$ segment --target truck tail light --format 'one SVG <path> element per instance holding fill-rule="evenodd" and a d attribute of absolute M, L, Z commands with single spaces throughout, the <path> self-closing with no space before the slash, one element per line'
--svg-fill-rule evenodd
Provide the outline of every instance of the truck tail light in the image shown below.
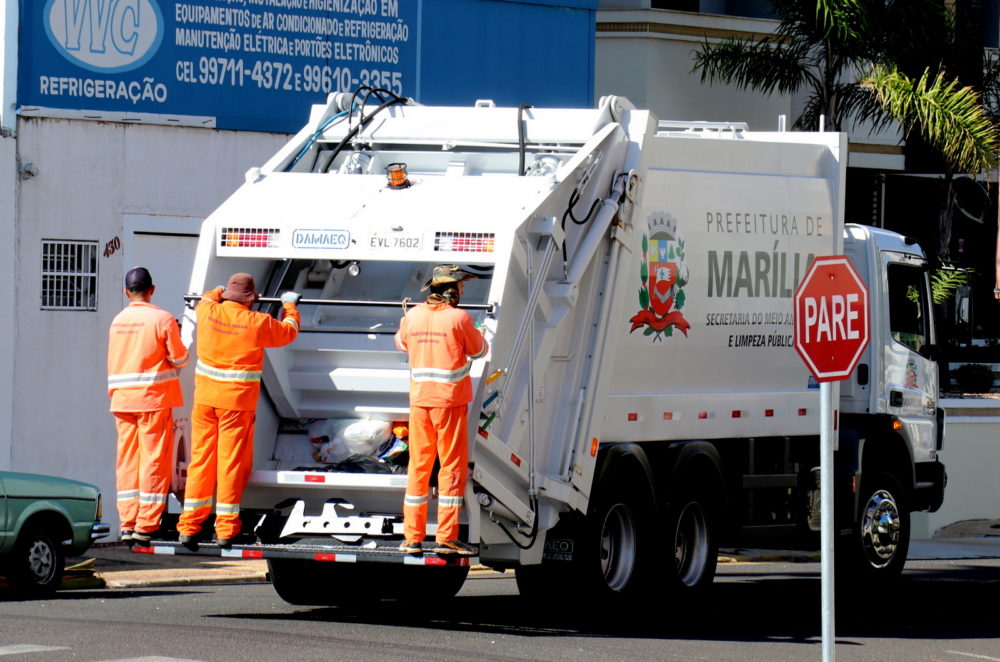
<path fill-rule="evenodd" d="M 490 253 L 494 252 L 495 238 L 495 233 L 449 232 L 436 232 L 435 237 L 434 250 L 446 252 L 483 252 Z"/>
<path fill-rule="evenodd" d="M 227 248 L 270 248 L 277 247 L 280 234 L 280 230 L 275 228 L 233 228 L 225 227 L 220 230 L 220 239 L 219 246 Z"/>

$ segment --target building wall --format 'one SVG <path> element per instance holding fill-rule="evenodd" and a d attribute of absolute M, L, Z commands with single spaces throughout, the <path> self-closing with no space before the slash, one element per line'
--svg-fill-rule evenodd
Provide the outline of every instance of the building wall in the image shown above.
<path fill-rule="evenodd" d="M 789 129 L 793 118 L 794 99 L 788 95 L 764 96 L 754 91 L 743 91 L 732 85 L 702 83 L 698 73 L 692 73 L 694 62 L 692 54 L 706 38 L 716 39 L 732 36 L 764 35 L 773 31 L 776 23 L 767 20 L 698 14 L 663 10 L 602 10 L 597 13 L 596 40 L 595 97 L 613 94 L 627 97 L 638 107 L 651 109 L 660 119 L 748 122 L 752 130 L 777 130 L 779 115 L 787 115 Z"/>
<path fill-rule="evenodd" d="M 943 399 L 940 404 L 946 411 L 946 434 L 940 458 L 948 473 L 948 481 L 942 506 L 936 513 L 915 513 L 912 519 L 913 539 L 931 538 L 948 527 L 960 522 L 1000 520 L 1000 481 L 996 480 L 996 468 L 1000 463 L 1000 401 L 993 399 Z"/>
<path fill-rule="evenodd" d="M 0 137 L 0 277 L 0 308 L 9 312 L 0 319 L 0 366 L 6 366 L 0 369 L 0 470 L 12 468 L 12 430 L 14 379 L 12 363 L 15 352 L 15 313 L 16 309 L 15 284 L 17 259 L 15 238 L 16 234 L 16 143 L 13 137 Z"/>
<path fill-rule="evenodd" d="M 125 304 L 121 282 L 134 254 L 151 255 L 149 243 L 163 237 L 162 266 L 152 274 L 160 290 L 186 291 L 191 256 L 176 249 L 174 234 L 196 234 L 201 220 L 242 183 L 245 171 L 266 161 L 289 137 L 281 134 L 109 123 L 73 120 L 23 118 L 18 122 L 17 159 L 34 164 L 38 174 L 19 183 L 15 240 L 0 245 L 17 247 L 12 276 L 16 303 L 7 310 L 14 310 L 13 408 L 8 465 L 13 469 L 54 474 L 94 482 L 107 496 L 106 521 L 118 522 L 113 506 L 115 432 L 106 389 L 106 349 L 109 324 Z M 98 244 L 97 311 L 41 311 L 41 240 L 95 240 Z M 178 303 L 154 299 L 154 303 L 173 309 Z M 5 200 L 0 187 L 0 208 L 13 209 Z M 10 402 L 3 395 L 4 384 L 0 381 L 0 403 Z M 0 428 L 0 462 L 4 446 Z M 3 217 L 13 226 L 13 215 Z M 143 248 L 136 241 L 140 231 Z M 5 289 L 0 285 L 0 303 Z"/>

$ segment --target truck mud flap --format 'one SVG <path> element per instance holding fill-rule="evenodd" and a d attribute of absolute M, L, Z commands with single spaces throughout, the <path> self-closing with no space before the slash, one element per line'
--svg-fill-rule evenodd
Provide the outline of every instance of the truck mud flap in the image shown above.
<path fill-rule="evenodd" d="M 439 555 L 427 552 L 421 555 L 405 554 L 397 549 L 399 542 L 368 548 L 344 545 L 283 545 L 261 544 L 233 545 L 227 549 L 213 543 L 200 543 L 194 548 L 185 546 L 176 541 L 152 541 L 149 546 L 133 545 L 132 552 L 138 554 L 156 554 L 202 556 L 211 556 L 235 559 L 295 559 L 325 562 L 358 563 L 372 562 L 427 566 L 470 566 L 479 564 L 478 557 L 447 555 Z"/>

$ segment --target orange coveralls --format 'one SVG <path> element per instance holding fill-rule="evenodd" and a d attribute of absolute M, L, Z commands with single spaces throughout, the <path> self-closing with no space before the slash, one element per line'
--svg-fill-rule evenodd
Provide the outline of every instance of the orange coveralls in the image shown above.
<path fill-rule="evenodd" d="M 109 331 L 108 360 L 108 391 L 111 401 L 110 408 L 116 419 L 117 437 L 116 481 L 117 505 L 121 530 L 151 533 L 158 529 L 169 491 L 171 466 L 173 459 L 173 429 L 172 408 L 184 404 L 177 372 L 188 362 L 188 353 L 181 340 L 176 322 L 169 312 L 149 303 L 134 301 L 115 317 Z"/>
<path fill-rule="evenodd" d="M 431 295 L 427 302 L 410 310 L 403 319 L 395 338 L 397 348 L 408 353 L 410 366 L 410 396 L 408 484 L 404 500 L 404 532 L 407 542 L 419 542 L 425 539 L 430 477 L 436 456 L 440 458 L 438 485 L 437 542 L 459 540 L 459 515 L 463 503 L 468 471 L 468 404 L 473 398 L 469 360 L 483 357 L 488 350 L 488 343 L 465 311 L 455 308 Z"/>
<path fill-rule="evenodd" d="M 297 336 L 301 317 L 294 303 L 285 303 L 281 321 L 234 301 L 221 301 L 222 289 L 205 292 L 196 308 L 198 358 L 195 371 L 194 403 L 192 413 L 192 452 L 188 472 L 183 510 L 177 526 L 180 535 L 195 536 L 211 512 L 212 500 L 215 493 L 215 531 L 217 539 L 233 539 L 240 531 L 240 501 L 252 468 L 254 425 L 265 347 L 278 347 L 290 344 Z"/>

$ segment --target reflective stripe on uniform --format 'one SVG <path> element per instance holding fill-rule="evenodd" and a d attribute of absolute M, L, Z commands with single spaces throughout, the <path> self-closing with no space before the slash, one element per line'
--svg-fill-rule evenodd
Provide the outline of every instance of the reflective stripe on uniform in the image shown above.
<path fill-rule="evenodd" d="M 156 503 L 166 503 L 167 499 L 167 494 L 148 493 L 142 492 L 139 495 L 140 503 L 147 503 L 151 504 Z"/>
<path fill-rule="evenodd" d="M 185 499 L 184 504 L 184 511 L 191 511 L 210 506 L 212 502 L 212 496 L 200 499 Z"/>
<path fill-rule="evenodd" d="M 461 367 L 454 370 L 450 370 L 430 368 L 413 368 L 410 373 L 411 379 L 416 382 L 458 383 L 464 379 L 469 375 L 471 368 L 471 363 L 467 362 Z"/>
<path fill-rule="evenodd" d="M 187 354 L 182 357 L 176 358 L 167 357 L 167 361 L 176 367 L 181 367 L 185 366 L 189 358 Z"/>
<path fill-rule="evenodd" d="M 162 371 L 154 371 L 139 373 L 108 375 L 108 389 L 136 386 L 148 386 L 154 384 L 178 379 L 178 371 L 169 369 Z"/>
<path fill-rule="evenodd" d="M 486 354 L 489 347 L 488 343 L 484 341 L 481 350 L 477 353 L 469 355 L 471 359 L 477 359 L 482 358 Z"/>
<path fill-rule="evenodd" d="M 446 507 L 461 507 L 464 502 L 464 496 L 450 496 L 440 495 L 438 498 L 439 505 Z"/>
<path fill-rule="evenodd" d="M 215 509 L 216 515 L 234 514 L 238 514 L 240 509 L 240 504 L 217 503 Z"/>
<path fill-rule="evenodd" d="M 293 325 L 297 330 L 299 329 L 299 325 L 297 321 L 293 318 L 289 317 L 284 318 L 281 323 L 289 324 Z"/>
<path fill-rule="evenodd" d="M 117 492 L 117 500 L 120 501 L 135 499 L 139 498 L 140 494 L 138 488 L 133 490 L 125 490 Z"/>
<path fill-rule="evenodd" d="M 262 371 L 258 370 L 228 370 L 212 367 L 205 364 L 200 359 L 197 363 L 195 373 L 217 381 L 227 381 L 260 382 Z"/>
<path fill-rule="evenodd" d="M 417 496 L 406 494 L 404 498 L 404 505 L 409 506 L 419 506 L 427 503 L 429 499 L 428 495 L 423 495 Z"/>

